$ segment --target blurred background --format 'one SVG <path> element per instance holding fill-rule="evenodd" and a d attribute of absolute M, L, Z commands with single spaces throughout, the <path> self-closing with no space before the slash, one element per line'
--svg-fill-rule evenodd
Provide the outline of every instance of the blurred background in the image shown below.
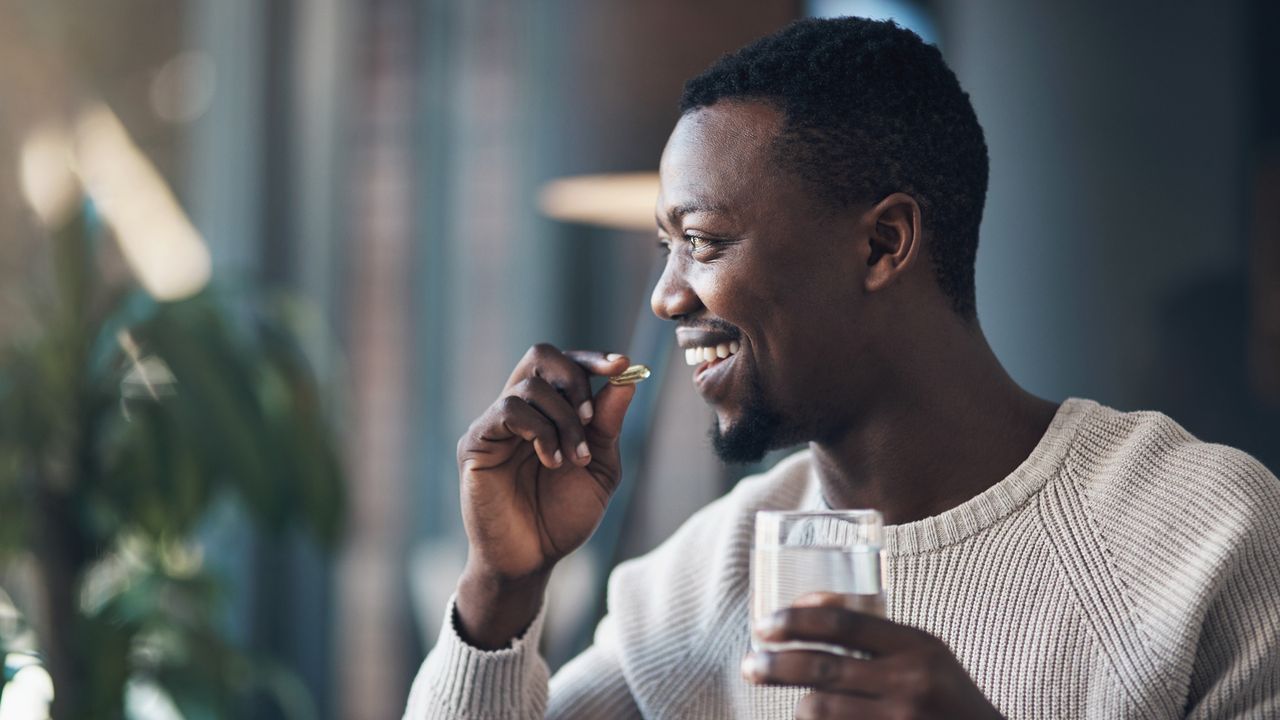
<path fill-rule="evenodd" d="M 1123 409 L 1161 409 L 1202 438 L 1246 448 L 1274 470 L 1280 467 L 1280 42 L 1280 5 L 1264 0 L 1171 3 L 857 0 L 545 0 L 0 0 L 0 649 L 6 652 L 0 718 L 39 717 L 53 684 L 57 717 L 204 718 L 397 718 L 414 672 L 432 643 L 465 556 L 454 453 L 457 437 L 496 396 L 516 360 L 535 342 L 626 352 L 653 367 L 624 434 L 628 481 L 593 541 L 556 571 L 544 650 L 555 667 L 588 643 L 610 567 L 651 547 L 752 468 L 720 467 L 705 441 L 710 419 L 646 298 L 658 267 L 652 219 L 656 166 L 684 81 L 723 53 L 808 14 L 892 17 L 938 45 L 974 101 L 990 147 L 992 176 L 978 261 L 978 316 L 997 353 L 1018 381 L 1051 400 L 1083 395 Z"/>

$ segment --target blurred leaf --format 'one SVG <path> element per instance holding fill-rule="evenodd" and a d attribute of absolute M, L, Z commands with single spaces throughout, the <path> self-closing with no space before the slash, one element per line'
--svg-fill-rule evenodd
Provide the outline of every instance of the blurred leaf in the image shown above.
<path fill-rule="evenodd" d="M 273 426 L 279 465 L 290 473 L 292 489 L 300 503 L 299 514 L 323 544 L 331 548 L 338 542 L 342 529 L 342 510 L 345 500 L 340 463 L 336 451 L 336 441 L 329 428 L 319 393 L 301 349 L 291 337 L 274 327 L 263 327 L 261 334 L 265 364 L 270 368 L 276 402 L 266 405 L 268 422 Z"/>
<path fill-rule="evenodd" d="M 235 717 L 250 695 L 266 696 L 289 718 L 314 718 L 314 704 L 299 681 L 285 668 L 240 652 L 220 631 L 222 585 L 201 563 L 200 551 L 188 541 L 217 498 L 231 491 L 258 525 L 273 532 L 305 526 L 324 547 L 333 548 L 340 537 L 345 496 L 340 458 L 316 377 L 284 315 L 234 323 L 252 317 L 248 311 L 232 315 L 210 290 L 180 302 L 158 303 L 135 288 L 99 288 L 91 218 L 83 212 L 54 235 L 55 298 L 41 334 L 0 346 L 0 554 L 27 551 L 74 582 L 76 618 L 53 623 L 56 633 L 69 636 L 79 670 L 78 715 L 109 718 L 122 715 L 125 684 L 133 673 L 158 682 L 189 719 Z M 47 521 L 40 499 L 53 494 L 65 510 L 57 520 L 68 547 L 41 546 L 33 527 Z M 137 366 L 149 357 L 173 375 L 173 392 L 137 393 L 137 387 L 152 388 Z M 122 348 L 120 333 L 127 332 L 131 345 Z"/>

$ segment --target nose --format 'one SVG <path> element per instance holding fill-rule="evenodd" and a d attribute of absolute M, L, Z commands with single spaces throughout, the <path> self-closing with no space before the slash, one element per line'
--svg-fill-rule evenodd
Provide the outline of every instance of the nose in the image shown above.
<path fill-rule="evenodd" d="M 667 256 L 664 269 L 651 294 L 651 308 L 655 315 L 664 320 L 674 320 L 695 313 L 701 306 L 700 300 L 686 280 L 683 266 L 684 260 L 677 250 L 673 249 Z"/>

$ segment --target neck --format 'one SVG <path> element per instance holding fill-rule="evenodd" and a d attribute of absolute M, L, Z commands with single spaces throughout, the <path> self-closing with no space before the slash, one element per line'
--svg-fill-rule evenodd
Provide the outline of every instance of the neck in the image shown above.
<path fill-rule="evenodd" d="M 861 408 L 856 423 L 829 441 L 810 443 L 825 499 L 833 508 L 876 508 L 889 524 L 900 524 L 936 515 L 960 504 L 1002 480 L 1023 462 L 1042 438 L 1058 406 L 1029 394 L 1011 379 L 995 357 L 978 326 L 946 320 L 913 337 L 930 337 L 931 348 L 902 353 L 916 360 L 898 367 L 877 392 L 884 400 Z"/>

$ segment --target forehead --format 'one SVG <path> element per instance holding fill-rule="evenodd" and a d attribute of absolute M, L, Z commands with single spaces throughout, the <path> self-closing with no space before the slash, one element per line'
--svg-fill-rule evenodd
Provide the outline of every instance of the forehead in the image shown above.
<path fill-rule="evenodd" d="M 712 206 L 722 211 L 740 212 L 757 200 L 768 186 L 778 180 L 771 153 L 774 141 L 783 124 L 783 114 L 764 102 L 722 101 L 712 106 L 687 113 L 678 122 L 663 153 L 660 168 L 660 191 L 657 210 L 660 217 L 668 217 L 677 211 Z"/>

